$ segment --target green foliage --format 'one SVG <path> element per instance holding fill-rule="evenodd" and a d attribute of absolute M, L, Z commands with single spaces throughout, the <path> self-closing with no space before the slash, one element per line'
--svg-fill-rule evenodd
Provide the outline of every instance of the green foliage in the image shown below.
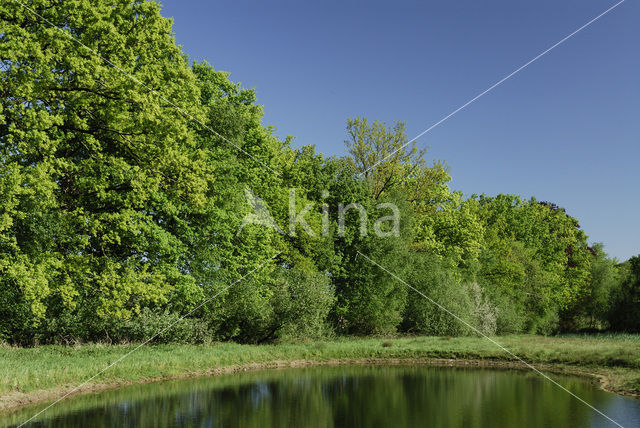
<path fill-rule="evenodd" d="M 160 16 L 157 2 L 104 1 L 74 3 L 72 15 L 64 3 L 30 2 L 34 10 L 109 61 L 105 61 L 15 3 L 2 3 L 0 16 L 4 24 L 0 40 L 2 86 L 0 140 L 1 187 L 0 224 L 1 277 L 3 319 L 0 323 L 0 335 L 8 340 L 27 343 L 60 320 L 73 318 L 85 327 L 79 336 L 97 338 L 106 319 L 134 320 L 143 308 L 168 306 L 172 312 L 183 313 L 244 270 L 250 260 L 253 264 L 274 254 L 270 237 L 258 237 L 250 242 L 234 237 L 241 218 L 242 188 L 249 183 L 264 183 L 264 170 L 254 159 L 269 163 L 281 144 L 260 123 L 262 109 L 254 104 L 253 92 L 242 89 L 206 64 L 195 64 L 192 69 L 172 37 L 170 21 Z M 236 141 L 253 159 L 230 146 L 228 141 Z"/>
<path fill-rule="evenodd" d="M 333 288 L 327 275 L 323 273 L 306 271 L 298 268 L 283 270 L 276 277 L 275 312 L 280 326 L 277 331 L 278 337 L 295 338 L 321 338 L 329 334 L 330 328 L 327 323 L 327 316 L 334 302 Z"/>
<path fill-rule="evenodd" d="M 522 303 L 516 301 L 502 290 L 497 290 L 492 286 L 482 288 L 488 296 L 497 313 L 496 322 L 496 334 L 501 335 L 520 333 L 526 331 L 527 315 Z"/>
<path fill-rule="evenodd" d="M 347 132 L 349 139 L 344 142 L 350 155 L 348 161 L 360 175 L 366 179 L 370 185 L 371 196 L 376 200 L 393 189 L 400 187 L 405 190 L 410 200 L 424 200 L 439 199 L 441 193 L 447 190 L 443 184 L 451 180 L 446 168 L 441 162 L 429 166 L 424 158 L 425 151 L 418 150 L 416 142 L 408 143 L 404 122 L 396 122 L 393 127 L 387 127 L 384 122 L 375 121 L 370 124 L 367 118 L 356 118 L 347 120 Z"/>
<path fill-rule="evenodd" d="M 473 199 L 463 200 L 461 192 L 450 192 L 444 189 L 439 203 L 421 201 L 416 205 L 417 215 L 414 247 L 418 250 L 438 255 L 443 262 L 450 268 L 452 272 L 460 277 L 468 280 L 473 278 L 484 242 L 485 226 L 477 214 L 478 202 Z"/>
<path fill-rule="evenodd" d="M 625 269 L 616 267 L 616 261 L 607 257 L 603 244 L 597 243 L 592 246 L 594 256 L 591 263 L 590 272 L 590 281 L 587 290 L 575 304 L 561 312 L 563 330 L 568 331 L 601 331 L 609 328 L 608 316 L 612 308 L 617 290 L 621 287 L 626 271 Z"/>
<path fill-rule="evenodd" d="M 345 213 L 344 229 L 342 234 L 338 233 L 338 211 L 330 212 L 330 218 L 333 240 L 334 260 L 331 269 L 331 276 L 336 295 L 336 303 L 331 314 L 332 323 L 339 333 L 358 334 L 387 334 L 395 332 L 401 320 L 408 288 L 370 261 L 373 260 L 401 277 L 410 258 L 409 238 L 411 231 L 411 220 L 409 211 L 401 195 L 391 191 L 377 200 L 372 197 L 370 184 L 365 180 L 359 179 L 352 164 L 343 160 L 331 161 L 335 172 L 328 188 L 329 196 L 326 201 L 329 206 L 360 204 L 368 214 L 365 220 L 356 208 Z M 374 233 L 375 223 L 378 215 L 389 215 L 383 210 L 379 209 L 379 203 L 395 203 L 403 215 L 400 220 L 398 235 L 378 236 Z M 366 233 L 362 234 L 362 224 Z"/>
<path fill-rule="evenodd" d="M 11 174 L 2 174 L 3 185 L 16 191 L 4 208 L 6 221 L 1 233 L 8 264 L 2 279 L 4 286 L 20 290 L 21 299 L 30 309 L 30 325 L 37 326 L 54 302 L 71 311 L 91 299 L 98 316 L 127 319 L 145 305 L 161 303 L 181 275 L 177 268 L 184 245 L 174 226 L 175 219 L 198 210 L 202 202 L 206 175 L 210 170 L 194 152 L 194 137 L 187 120 L 153 93 L 145 91 L 113 67 L 15 3 L 8 2 L 0 10 L 5 25 L 0 42 L 0 53 L 5 67 L 1 75 L 5 96 L 1 99 L 4 123 L 0 132 L 3 168 Z M 72 15 L 64 5 L 34 2 L 31 7 L 130 74 L 182 108 L 198 115 L 192 108 L 197 92 L 191 71 L 173 39 L 169 21 L 160 16 L 157 3 L 95 2 L 77 2 Z M 9 183 L 18 181 L 19 189 Z"/>
<path fill-rule="evenodd" d="M 257 343 L 267 342 L 282 337 L 320 337 L 327 333 L 326 318 L 333 302 L 333 292 L 327 276 L 319 272 L 295 267 L 291 269 L 280 268 L 272 273 L 272 278 L 265 282 L 248 279 L 229 289 L 228 293 L 211 303 L 207 321 L 215 329 L 214 334 L 217 339 L 227 340 L 232 339 L 240 342 Z"/>
<path fill-rule="evenodd" d="M 621 266 L 621 273 L 622 279 L 618 288 L 611 293 L 612 297 L 612 302 L 611 307 L 608 313 L 608 317 L 612 330 L 621 332 L 634 333 L 640 332 L 640 256 L 635 256 L 630 259 Z"/>
<path fill-rule="evenodd" d="M 218 296 L 158 341 L 198 342 L 222 339 L 254 343 L 290 337 L 318 337 L 332 333 L 389 334 L 400 331 L 450 335 L 469 334 L 467 329 L 374 263 L 378 263 L 487 334 L 529 331 L 547 333 L 584 326 L 637 331 L 638 271 L 635 259 L 618 268 L 597 246 L 595 259 L 577 222 L 556 205 L 510 195 L 465 198 L 448 187 L 451 178 L 444 162 L 428 163 L 415 143 L 409 144 L 403 121 L 391 126 L 364 118 L 347 120 L 347 157 L 327 159 L 312 146 L 290 147 L 291 137 L 281 142 L 262 121 L 263 107 L 257 104 L 255 92 L 229 80 L 228 75 L 205 62 L 190 64 L 174 41 L 170 20 L 161 17 L 158 2 L 119 0 L 56 2 L 34 0 L 29 6 L 63 31 L 57 30 L 13 1 L 0 4 L 0 219 L 0 340 L 19 344 L 143 340 L 144 336 L 175 321 L 211 296 Z M 256 224 L 241 228 L 243 217 L 253 209 L 244 197 L 248 190 L 261 198 L 284 234 Z M 389 203 L 399 208 L 400 222 L 376 220 L 389 214 Z M 242 282 L 234 282 L 278 253 L 277 258 Z M 302 223 L 289 227 L 289 220 L 311 203 Z M 341 219 L 340 206 L 352 208 Z"/>
<path fill-rule="evenodd" d="M 594 244 L 593 248 L 596 254 L 595 258 L 592 262 L 591 267 L 591 274 L 590 289 L 585 300 L 584 305 L 585 314 L 590 318 L 590 327 L 595 328 L 597 323 L 603 325 L 611 305 L 611 295 L 612 291 L 620 281 L 616 266 L 615 260 L 609 259 L 603 249 L 603 244 Z"/>
<path fill-rule="evenodd" d="M 525 331 L 550 333 L 558 328 L 558 311 L 572 305 L 582 297 L 590 281 L 590 265 L 592 257 L 585 235 L 579 228 L 578 221 L 567 215 L 562 208 L 533 199 L 526 201 L 511 195 L 499 195 L 494 198 L 482 196 L 478 198 L 478 213 L 485 226 L 484 247 L 480 257 L 479 282 L 489 288 L 494 287 L 498 290 L 495 294 L 503 294 L 518 307 L 524 311 L 525 319 L 523 326 Z"/>
<path fill-rule="evenodd" d="M 450 313 L 455 314 L 468 324 L 473 325 L 473 303 L 465 287 L 455 280 L 453 276 L 441 266 L 436 258 L 431 256 L 421 255 L 416 257 L 412 264 L 411 270 L 407 276 L 407 282 L 415 288 L 407 300 L 403 329 L 407 332 L 421 334 L 450 336 L 467 335 L 471 333 L 468 327 L 461 321 L 453 317 Z M 439 305 L 447 309 L 451 313 L 445 312 Z"/>
<path fill-rule="evenodd" d="M 189 343 L 194 344 L 207 343 L 211 341 L 211 333 L 206 323 L 202 319 L 186 318 L 182 318 L 179 314 L 166 311 L 154 311 L 146 307 L 137 318 L 119 323 L 115 326 L 114 331 L 107 338 L 117 343 L 131 341 L 143 342 L 153 337 L 152 343 Z"/>

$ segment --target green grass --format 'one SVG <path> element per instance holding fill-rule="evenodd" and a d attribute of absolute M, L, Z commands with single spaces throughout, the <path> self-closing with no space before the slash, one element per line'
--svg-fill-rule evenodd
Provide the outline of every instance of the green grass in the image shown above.
<path fill-rule="evenodd" d="M 613 339 L 631 341 L 640 341 L 640 334 L 618 333 L 614 333 L 605 332 L 601 333 L 580 333 L 564 334 L 557 337 L 568 338 L 574 338 L 597 339 L 606 340 Z"/>
<path fill-rule="evenodd" d="M 388 359 L 426 360 L 431 359 L 480 360 L 496 362 L 515 362 L 516 360 L 486 339 L 474 337 L 405 337 L 401 338 L 344 338 L 328 341 L 266 345 L 244 345 L 229 343 L 205 345 L 166 345 L 144 346 L 90 382 L 88 388 L 109 385 L 114 386 L 157 379 L 197 375 L 252 366 L 286 365 L 299 361 L 325 362 L 339 360 Z M 55 346 L 43 346 L 32 348 L 0 347 L 0 409 L 35 400 L 52 399 L 86 380 L 137 346 L 89 344 L 75 347 Z M 631 394 L 640 393 L 640 341 L 637 336 L 574 336 L 546 337 L 525 335 L 500 337 L 494 339 L 527 362 L 538 364 L 547 369 L 596 374 L 602 376 L 608 389 Z"/>

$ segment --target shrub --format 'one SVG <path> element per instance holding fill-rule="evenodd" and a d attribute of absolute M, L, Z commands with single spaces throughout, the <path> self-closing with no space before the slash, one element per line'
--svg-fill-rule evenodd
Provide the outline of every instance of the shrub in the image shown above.
<path fill-rule="evenodd" d="M 470 324 L 477 328 L 483 335 L 496 335 L 497 329 L 498 309 L 485 294 L 482 288 L 475 281 L 466 286 L 472 305 L 471 319 L 472 317 L 472 323 Z"/>
<path fill-rule="evenodd" d="M 335 298 L 328 277 L 324 274 L 310 269 L 306 270 L 300 267 L 295 267 L 290 269 L 281 268 L 275 272 L 271 280 L 267 281 L 246 280 L 231 288 L 224 298 L 215 302 L 208 315 L 209 324 L 216 327 L 216 337 L 220 339 L 230 339 L 247 343 L 259 343 L 272 341 L 280 337 L 315 338 L 327 334 L 329 330 L 326 323 L 327 315 Z"/>
<path fill-rule="evenodd" d="M 277 293 L 274 299 L 275 312 L 282 322 L 278 332 L 278 336 L 283 336 L 299 338 L 316 338 L 324 336 L 330 331 L 327 322 L 327 316 L 334 301 L 334 295 L 329 278 L 325 274 L 318 272 L 307 272 L 296 268 L 282 272 L 278 282 Z"/>
<path fill-rule="evenodd" d="M 470 329 L 460 321 L 429 300 L 432 300 L 473 326 L 473 317 L 474 305 L 466 288 L 457 282 L 451 273 L 442 268 L 437 258 L 429 255 L 416 254 L 416 260 L 407 278 L 407 282 L 424 296 L 413 290 L 407 301 L 403 325 L 403 329 L 408 332 L 432 335 L 457 336 L 470 334 Z"/>
<path fill-rule="evenodd" d="M 118 342 L 125 342 L 130 341 L 141 342 L 149 339 L 157 335 L 159 335 L 150 342 L 155 343 L 185 343 L 193 344 L 206 343 L 210 341 L 212 334 L 204 321 L 194 318 L 181 318 L 180 314 L 166 310 L 162 311 L 157 311 L 147 308 L 142 310 L 140 315 L 128 321 L 121 322 L 111 336 L 111 339 Z"/>
<path fill-rule="evenodd" d="M 530 318 L 526 330 L 528 333 L 535 334 L 549 335 L 557 333 L 559 330 L 559 325 L 560 319 L 558 307 L 549 307 L 544 310 L 539 312 Z"/>
<path fill-rule="evenodd" d="M 526 318 L 522 306 L 512 298 L 511 298 L 505 294 L 495 293 L 490 297 L 493 304 L 496 309 L 497 316 L 496 321 L 496 334 L 501 335 L 523 333 L 526 322 Z"/>

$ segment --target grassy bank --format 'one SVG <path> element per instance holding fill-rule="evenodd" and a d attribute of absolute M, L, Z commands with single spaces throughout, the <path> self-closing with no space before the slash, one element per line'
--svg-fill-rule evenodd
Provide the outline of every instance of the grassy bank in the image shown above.
<path fill-rule="evenodd" d="M 519 367 L 519 362 L 485 339 L 481 338 L 412 337 L 387 339 L 375 338 L 345 338 L 329 341 L 254 346 L 225 343 L 206 345 L 162 345 L 142 347 L 82 387 L 81 391 L 87 391 L 155 380 L 228 372 L 248 368 L 294 366 L 315 363 L 379 362 L 390 361 L 428 362 L 436 364 L 481 364 Z M 74 347 L 44 346 L 33 348 L 17 348 L 0 345 L 0 411 L 33 402 L 53 399 L 64 394 L 128 352 L 138 345 L 103 345 L 95 344 Z M 527 361 L 547 370 L 596 375 L 607 390 L 632 395 L 640 395 L 640 340 L 638 336 L 574 337 L 509 336 L 497 338 L 498 342 Z"/>

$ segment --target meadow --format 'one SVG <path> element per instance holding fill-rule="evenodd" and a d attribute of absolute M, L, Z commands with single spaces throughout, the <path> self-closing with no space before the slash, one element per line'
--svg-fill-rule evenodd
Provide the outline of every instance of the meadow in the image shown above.
<path fill-rule="evenodd" d="M 354 364 L 371 363 L 400 364 L 478 365 L 528 369 L 520 362 L 484 338 L 476 337 L 342 337 L 334 340 L 260 345 L 247 345 L 232 343 L 216 343 L 204 345 L 174 345 L 170 344 L 143 346 L 74 392 L 85 392 L 137 383 L 184 377 L 211 375 L 259 368 L 292 367 L 316 364 Z M 65 394 L 135 348 L 138 344 L 122 345 L 87 344 L 75 346 L 43 346 L 28 348 L 0 346 L 0 409 L 4 410 L 33 402 L 52 400 Z M 528 335 L 517 335 L 494 338 L 497 342 L 524 360 L 545 371 L 592 376 L 600 380 L 601 386 L 610 391 L 630 395 L 640 395 L 640 335 L 608 335 L 595 336 L 577 335 L 551 337 Z"/>

